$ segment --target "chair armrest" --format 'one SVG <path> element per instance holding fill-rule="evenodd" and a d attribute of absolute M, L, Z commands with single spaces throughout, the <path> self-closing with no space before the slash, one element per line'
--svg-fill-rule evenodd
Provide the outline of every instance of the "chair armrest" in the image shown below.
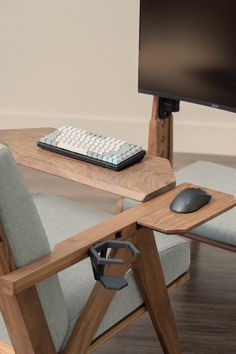
<path fill-rule="evenodd" d="M 19 293 L 41 281 L 63 270 L 88 257 L 88 249 L 93 245 L 103 240 L 110 239 L 115 239 L 118 234 L 119 238 L 125 230 L 133 227 L 136 231 L 136 222 L 140 216 L 144 216 L 148 213 L 154 210 L 155 204 L 155 199 L 151 200 L 151 201 L 116 215 L 113 217 L 99 224 L 65 240 L 57 244 L 51 254 L 47 255 L 16 270 L 0 277 L 0 293 L 10 295 L 14 295 Z"/>
<path fill-rule="evenodd" d="M 195 227 L 234 207 L 236 203 L 234 196 L 209 189 L 204 189 L 212 195 L 212 201 L 208 204 L 194 213 L 188 214 L 176 214 L 170 211 L 169 206 L 174 197 L 182 190 L 188 187 L 198 187 L 188 183 L 183 183 L 174 189 L 160 196 L 126 211 L 116 215 L 111 218 L 56 245 L 52 253 L 37 260 L 19 269 L 0 277 L 0 293 L 11 295 L 17 294 L 54 274 L 63 270 L 88 257 L 88 249 L 93 245 L 101 241 L 108 239 L 113 239 L 117 237 L 121 240 L 125 238 L 126 231 L 131 235 L 136 232 L 137 227 L 145 227 L 167 233 L 179 233 L 189 231 Z"/>

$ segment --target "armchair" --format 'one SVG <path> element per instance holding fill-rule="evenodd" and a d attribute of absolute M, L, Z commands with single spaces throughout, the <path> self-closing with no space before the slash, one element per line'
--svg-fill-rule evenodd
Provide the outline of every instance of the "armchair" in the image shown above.
<path fill-rule="evenodd" d="M 142 205 L 115 216 L 111 214 L 85 207 L 75 202 L 60 197 L 38 194 L 31 196 L 12 156 L 5 146 L 0 145 L 0 220 L 1 224 L 0 263 L 0 304 L 3 318 L 0 319 L 0 353 L 23 354 L 61 353 L 68 354 L 83 354 L 91 352 L 129 323 L 148 310 L 164 351 L 170 354 L 180 354 L 181 350 L 165 285 L 170 289 L 175 287 L 187 279 L 190 260 L 189 244 L 175 235 L 167 236 L 136 224 L 137 220 L 157 207 L 153 200 Z M 106 271 L 108 275 L 124 276 L 130 285 L 119 292 L 105 289 L 99 282 L 94 281 L 88 253 L 89 248 L 98 242 L 107 239 L 116 239 L 132 241 L 142 254 L 135 259 L 124 249 L 117 249 L 112 253 L 112 257 L 125 259 L 123 266 L 110 266 Z"/>

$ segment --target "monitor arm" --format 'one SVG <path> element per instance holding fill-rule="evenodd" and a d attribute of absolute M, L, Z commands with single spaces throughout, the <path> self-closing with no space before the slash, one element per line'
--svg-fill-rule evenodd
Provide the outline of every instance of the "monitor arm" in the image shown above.
<path fill-rule="evenodd" d="M 157 156 L 165 158 L 169 160 L 172 165 L 173 161 L 173 117 L 172 112 L 176 112 L 179 111 L 179 101 L 165 98 L 163 97 L 154 96 L 153 100 L 152 113 L 151 119 L 149 125 L 148 153 L 151 156 Z"/>
<path fill-rule="evenodd" d="M 180 101 L 175 99 L 171 99 L 163 97 L 159 97 L 159 106 L 158 110 L 159 118 L 162 119 L 166 119 L 171 117 L 172 112 L 179 112 L 180 108 Z"/>

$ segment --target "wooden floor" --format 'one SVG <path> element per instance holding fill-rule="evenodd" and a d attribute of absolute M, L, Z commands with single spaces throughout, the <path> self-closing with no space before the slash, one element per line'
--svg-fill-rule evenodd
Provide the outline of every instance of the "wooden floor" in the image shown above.
<path fill-rule="evenodd" d="M 193 242 L 192 247 L 191 280 L 172 294 L 171 299 L 184 354 L 236 354 L 236 254 L 206 245 Z M 163 353 L 158 342 L 148 315 L 144 315 L 124 330 L 95 353 L 102 354 L 159 354 Z M 113 210 L 117 198 L 112 195 L 95 191 L 61 179 L 41 174 L 24 168 L 23 172 L 32 190 L 54 193 L 82 201 L 91 206 L 97 207 L 101 206 L 106 210 Z M 187 154 L 175 154 L 175 169 L 179 169 L 187 164 L 200 159 L 212 161 L 236 168 L 236 157 L 223 157 Z"/>

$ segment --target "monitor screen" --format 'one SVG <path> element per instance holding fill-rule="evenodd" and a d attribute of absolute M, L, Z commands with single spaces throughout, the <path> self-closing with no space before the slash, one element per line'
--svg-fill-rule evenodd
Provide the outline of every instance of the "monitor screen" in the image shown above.
<path fill-rule="evenodd" d="M 198 103 L 236 112 L 236 0 L 140 0 L 140 30 L 139 63 L 139 92 Z"/>

